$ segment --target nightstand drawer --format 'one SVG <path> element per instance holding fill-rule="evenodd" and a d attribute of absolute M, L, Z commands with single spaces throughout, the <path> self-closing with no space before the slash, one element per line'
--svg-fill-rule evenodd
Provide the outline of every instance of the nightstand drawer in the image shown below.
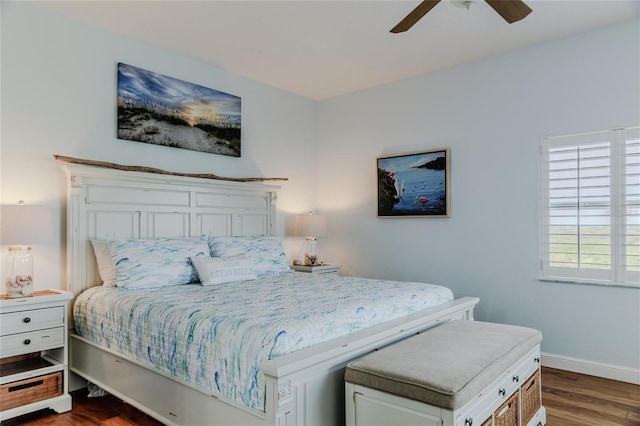
<path fill-rule="evenodd" d="M 56 327 L 60 327 L 64 325 L 64 306 L 49 308 L 28 310 L 2 314 L 0 316 L 0 336 L 6 336 L 6 335 L 33 331 Z"/>
<path fill-rule="evenodd" d="M 64 346 L 64 337 L 65 327 L 59 327 L 55 328 L 15 334 L 0 337 L 0 358 L 3 358 L 26 353 L 40 351 Z"/>
<path fill-rule="evenodd" d="M 57 372 L 0 386 L 0 410 L 6 410 L 61 395 L 63 391 L 63 376 L 61 372 Z"/>

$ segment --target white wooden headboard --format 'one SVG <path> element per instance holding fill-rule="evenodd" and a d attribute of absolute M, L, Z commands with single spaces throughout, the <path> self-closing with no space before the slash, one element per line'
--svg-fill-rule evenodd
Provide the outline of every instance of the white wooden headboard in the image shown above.
<path fill-rule="evenodd" d="M 275 235 L 275 207 L 279 186 L 269 185 L 259 182 L 237 182 L 114 170 L 105 168 L 73 164 L 65 166 L 68 182 L 67 217 L 67 288 L 76 296 L 87 288 L 101 284 L 90 239 L 127 239 L 167 237 L 184 237 L 205 235 L 216 236 L 252 236 Z"/>

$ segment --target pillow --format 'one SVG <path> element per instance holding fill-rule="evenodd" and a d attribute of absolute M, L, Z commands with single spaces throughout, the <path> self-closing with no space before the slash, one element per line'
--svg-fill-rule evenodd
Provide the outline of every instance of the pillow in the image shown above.
<path fill-rule="evenodd" d="M 253 280 L 257 278 L 253 268 L 253 263 L 244 255 L 239 256 L 223 257 L 209 257 L 203 256 L 191 258 L 192 263 L 203 286 L 207 286 L 225 283 L 249 280 Z"/>
<path fill-rule="evenodd" d="M 115 267 L 107 242 L 103 240 L 91 240 L 99 272 L 100 277 L 103 282 L 103 286 L 108 287 L 116 287 L 116 278 Z"/>
<path fill-rule="evenodd" d="M 106 243 L 110 251 L 115 270 L 116 286 L 131 290 L 187 284 L 199 281 L 190 259 L 191 257 L 208 256 L 207 236 L 196 238 L 170 238 L 115 240 L 107 240 Z"/>
<path fill-rule="evenodd" d="M 255 274 L 259 278 L 291 272 L 288 260 L 280 242 L 276 237 L 263 236 L 261 237 L 210 237 L 208 242 L 210 251 L 212 257 L 224 257 L 235 256 L 244 254 L 252 261 Z"/>

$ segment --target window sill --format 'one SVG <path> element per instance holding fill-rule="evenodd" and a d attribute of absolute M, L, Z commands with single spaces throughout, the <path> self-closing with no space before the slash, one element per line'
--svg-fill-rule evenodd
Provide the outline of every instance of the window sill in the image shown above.
<path fill-rule="evenodd" d="M 605 281 L 597 280 L 592 280 L 571 278 L 551 277 L 541 277 L 537 280 L 544 282 L 551 282 L 567 284 L 590 285 L 609 287 L 627 288 L 634 289 L 640 289 L 640 283 L 622 282 Z"/>

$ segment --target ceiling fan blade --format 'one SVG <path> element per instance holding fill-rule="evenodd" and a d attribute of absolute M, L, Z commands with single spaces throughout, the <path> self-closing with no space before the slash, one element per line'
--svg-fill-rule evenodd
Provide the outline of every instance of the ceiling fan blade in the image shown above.
<path fill-rule="evenodd" d="M 526 17 L 533 10 L 521 0 L 485 0 L 490 6 L 510 24 L 518 21 Z"/>
<path fill-rule="evenodd" d="M 409 29 L 419 20 L 434 7 L 441 1 L 439 0 L 425 0 L 421 3 L 401 21 L 393 28 L 389 31 L 392 33 L 398 33 L 407 31 Z"/>

